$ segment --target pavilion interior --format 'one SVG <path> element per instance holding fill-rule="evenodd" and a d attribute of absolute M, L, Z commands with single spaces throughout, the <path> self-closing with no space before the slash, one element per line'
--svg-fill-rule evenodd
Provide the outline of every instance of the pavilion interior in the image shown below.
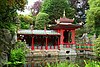
<path fill-rule="evenodd" d="M 60 37 L 61 36 L 55 35 L 48 35 L 50 36 L 42 35 L 34 35 L 34 49 L 45 49 L 46 43 L 46 38 L 47 36 L 48 48 L 49 49 L 58 49 L 58 45 L 59 45 L 58 41 Z M 18 37 L 22 42 L 26 42 L 27 46 L 31 48 L 32 42 L 32 36 L 30 35 L 18 35 Z"/>

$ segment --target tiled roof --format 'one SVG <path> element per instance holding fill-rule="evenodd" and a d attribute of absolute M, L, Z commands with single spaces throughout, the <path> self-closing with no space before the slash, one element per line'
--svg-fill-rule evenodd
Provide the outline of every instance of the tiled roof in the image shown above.
<path fill-rule="evenodd" d="M 45 30 L 47 31 L 43 30 L 18 30 L 17 34 L 28 34 L 41 35 L 59 35 L 61 34 L 53 30 Z"/>
<path fill-rule="evenodd" d="M 56 30 L 61 29 L 65 29 L 70 30 L 68 29 L 72 30 L 70 29 L 76 29 L 82 27 L 82 25 L 76 24 L 58 24 L 54 26 L 51 26 L 51 29 L 55 30 L 56 28 Z"/>
<path fill-rule="evenodd" d="M 60 18 L 60 22 L 63 23 L 61 22 L 66 23 L 71 23 L 75 21 L 73 19 L 65 18 L 67 17 L 63 18 Z"/>

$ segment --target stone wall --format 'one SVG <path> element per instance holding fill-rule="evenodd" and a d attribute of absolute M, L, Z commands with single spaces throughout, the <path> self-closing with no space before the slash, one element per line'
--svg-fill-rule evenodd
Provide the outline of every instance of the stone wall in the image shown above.
<path fill-rule="evenodd" d="M 0 67 L 3 67 L 1 65 L 7 61 L 7 55 L 8 55 L 10 51 L 13 47 L 15 43 L 15 39 L 13 35 L 11 35 L 10 31 L 7 29 L 0 29 Z"/>

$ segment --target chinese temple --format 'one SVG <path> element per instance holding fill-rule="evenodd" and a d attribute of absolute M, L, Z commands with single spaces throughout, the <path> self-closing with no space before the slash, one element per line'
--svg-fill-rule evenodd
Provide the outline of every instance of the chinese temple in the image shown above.
<path fill-rule="evenodd" d="M 37 49 L 40 50 L 55 50 L 53 49 L 59 50 L 59 54 L 61 51 L 62 55 L 64 51 L 66 53 L 72 52 L 71 51 L 75 53 L 76 52 L 75 47 L 76 47 L 75 36 L 75 31 L 76 29 L 81 27 L 83 25 L 77 24 L 72 23 L 74 22 L 74 19 L 70 19 L 65 17 L 62 18 L 60 18 L 59 21 L 56 21 L 56 24 L 50 27 L 50 30 L 45 30 L 47 29 L 41 30 L 32 30 L 34 29 L 25 30 L 21 29 L 23 30 L 18 30 L 17 35 L 17 40 L 20 40 L 26 42 L 26 43 L 31 49 L 33 51 Z"/>
<path fill-rule="evenodd" d="M 75 44 L 75 29 L 79 28 L 82 26 L 78 24 L 73 24 L 74 20 L 72 19 L 64 18 L 60 18 L 60 22 L 53 26 L 51 26 L 51 29 L 53 30 L 18 30 L 18 39 L 23 40 L 21 41 L 26 41 L 27 44 L 29 44 L 29 47 L 30 45 L 32 50 L 37 49 L 47 49 L 45 50 L 52 49 L 60 49 L 60 45 L 65 45 L 67 49 L 68 47 L 69 49 L 70 45 Z"/>

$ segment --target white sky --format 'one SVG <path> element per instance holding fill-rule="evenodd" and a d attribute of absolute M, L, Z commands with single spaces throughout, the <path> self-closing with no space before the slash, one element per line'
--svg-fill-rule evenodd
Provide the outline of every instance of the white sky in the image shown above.
<path fill-rule="evenodd" d="M 30 10 L 26 9 L 25 8 L 24 12 L 16 11 L 19 13 L 17 14 L 21 14 L 25 15 L 30 14 Z M 34 3 L 35 2 L 39 0 L 28 0 L 28 4 L 26 6 L 27 8 L 33 5 Z"/>

